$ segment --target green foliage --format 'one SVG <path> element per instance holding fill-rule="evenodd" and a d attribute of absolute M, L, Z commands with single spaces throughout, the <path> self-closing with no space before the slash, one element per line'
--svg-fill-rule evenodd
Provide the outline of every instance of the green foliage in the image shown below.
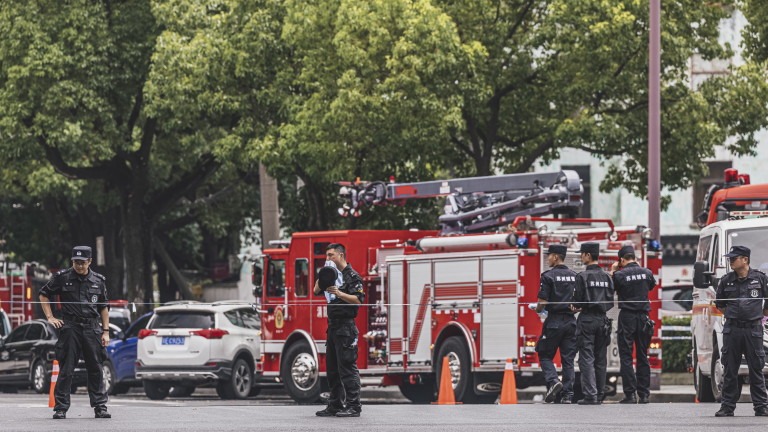
<path fill-rule="evenodd" d="M 663 355 L 662 368 L 662 372 L 687 372 L 689 365 L 688 357 L 691 353 L 692 347 L 690 340 L 667 340 L 662 342 L 662 351 Z M 662 318 L 662 325 L 677 326 L 690 326 L 691 320 L 691 316 L 685 317 L 666 317 Z M 664 336 L 691 336 L 690 331 L 671 331 L 664 332 Z"/>

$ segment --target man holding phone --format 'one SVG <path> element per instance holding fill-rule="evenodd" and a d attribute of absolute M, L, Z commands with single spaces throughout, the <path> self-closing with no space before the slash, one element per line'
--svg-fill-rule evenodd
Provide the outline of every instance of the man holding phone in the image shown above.
<path fill-rule="evenodd" d="M 320 275 L 315 284 L 314 292 L 317 296 L 324 290 L 328 301 L 328 323 L 326 349 L 326 368 L 330 394 L 327 407 L 315 413 L 318 417 L 359 417 L 362 410 L 360 399 L 361 382 L 359 372 L 356 364 L 358 355 L 358 330 L 355 323 L 355 318 L 365 297 L 362 278 L 347 262 L 346 248 L 341 243 L 330 243 L 326 249 L 326 257 L 340 273 L 343 282 L 340 286 L 332 285 L 323 290 L 326 284 L 335 283 L 333 272 L 321 288 L 320 282 L 326 277 Z"/>

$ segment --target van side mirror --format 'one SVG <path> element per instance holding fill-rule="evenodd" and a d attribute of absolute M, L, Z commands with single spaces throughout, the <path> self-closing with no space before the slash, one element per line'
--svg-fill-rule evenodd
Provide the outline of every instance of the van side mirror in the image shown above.
<path fill-rule="evenodd" d="M 708 288 L 711 284 L 711 277 L 713 273 L 708 271 L 709 264 L 705 261 L 699 261 L 694 264 L 693 280 L 693 284 L 695 288 Z"/>

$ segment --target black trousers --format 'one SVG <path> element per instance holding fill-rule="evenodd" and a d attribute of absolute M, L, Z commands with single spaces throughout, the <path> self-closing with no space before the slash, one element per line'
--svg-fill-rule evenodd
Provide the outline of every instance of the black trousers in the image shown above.
<path fill-rule="evenodd" d="M 607 351 L 610 340 L 610 330 L 606 331 L 606 324 L 608 320 L 604 314 L 583 312 L 579 315 L 578 322 L 577 344 L 579 355 L 579 363 L 582 391 L 586 400 L 595 401 L 602 401 L 604 396 L 607 364 Z"/>
<path fill-rule="evenodd" d="M 636 392 L 639 397 L 650 397 L 650 365 L 647 354 L 650 338 L 644 331 L 645 322 L 649 319 L 646 311 L 631 311 L 622 309 L 619 314 L 617 340 L 619 352 L 623 392 L 627 395 L 632 395 Z M 633 367 L 633 346 L 636 354 L 636 371 Z"/>
<path fill-rule="evenodd" d="M 101 337 L 102 331 L 100 323 L 77 323 L 66 321 L 64 326 L 59 329 L 59 337 L 55 346 L 55 352 L 60 368 L 60 373 L 54 390 L 55 404 L 54 411 L 67 411 L 70 406 L 70 396 L 73 372 L 81 356 L 85 362 L 87 373 L 87 386 L 91 406 L 95 408 L 105 407 L 108 400 L 103 381 L 102 364 L 106 356 L 106 350 L 101 344 Z"/>
<path fill-rule="evenodd" d="M 576 320 L 572 314 L 550 314 L 544 324 L 543 333 L 536 347 L 544 376 L 548 388 L 558 380 L 558 372 L 552 360 L 559 349 L 561 359 L 563 388 L 560 393 L 562 397 L 572 397 L 575 375 L 574 360 L 577 352 L 576 343 Z"/>
<path fill-rule="evenodd" d="M 329 326 L 327 333 L 326 365 L 327 377 L 330 389 L 329 406 L 337 410 L 352 408 L 360 412 L 361 408 L 360 395 L 361 385 L 359 372 L 356 363 L 358 355 L 358 331 L 355 325 L 351 323 L 338 326 Z"/>
<path fill-rule="evenodd" d="M 766 387 L 762 371 L 765 363 L 765 353 L 763 345 L 763 328 L 762 324 L 746 327 L 740 327 L 729 325 L 727 321 L 723 329 L 723 345 L 721 349 L 721 360 L 724 370 L 721 404 L 735 410 L 736 403 L 740 397 L 740 390 L 738 384 L 738 373 L 743 354 L 748 366 L 751 398 L 755 409 L 768 406 L 768 396 L 766 392 Z"/>

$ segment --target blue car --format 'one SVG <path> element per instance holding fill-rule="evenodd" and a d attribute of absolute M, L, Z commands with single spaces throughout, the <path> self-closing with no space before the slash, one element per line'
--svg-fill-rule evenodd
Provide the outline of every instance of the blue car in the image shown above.
<path fill-rule="evenodd" d="M 113 395 L 125 393 L 133 386 L 140 386 L 141 382 L 136 379 L 135 372 L 135 365 L 137 357 L 137 346 L 138 334 L 140 330 L 145 328 L 149 320 L 153 316 L 153 311 L 143 315 L 134 321 L 123 334 L 118 334 L 118 337 L 111 340 L 106 349 L 109 359 L 103 363 L 103 371 L 105 386 L 109 394 Z"/>

